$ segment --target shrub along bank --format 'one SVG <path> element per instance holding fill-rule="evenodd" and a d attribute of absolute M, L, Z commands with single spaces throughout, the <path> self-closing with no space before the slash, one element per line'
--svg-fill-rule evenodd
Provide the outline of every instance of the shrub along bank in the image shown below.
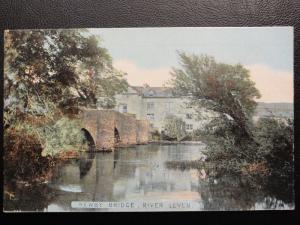
<path fill-rule="evenodd" d="M 53 170 L 57 164 L 62 162 L 70 157 L 73 157 L 78 155 L 79 150 L 85 150 L 87 146 L 82 132 L 80 123 L 75 119 L 57 112 L 41 116 L 19 115 L 20 121 L 16 120 L 13 124 L 6 128 L 4 135 L 4 147 L 5 151 L 4 158 L 4 178 L 5 184 L 13 183 L 17 182 L 27 184 L 41 183 L 46 181 L 51 177 Z"/>

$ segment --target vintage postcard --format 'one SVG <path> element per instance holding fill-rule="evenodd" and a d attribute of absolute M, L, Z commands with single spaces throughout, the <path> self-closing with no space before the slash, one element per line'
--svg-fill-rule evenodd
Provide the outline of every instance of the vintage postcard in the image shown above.
<path fill-rule="evenodd" d="M 104 28 L 65 29 L 6 30 L 4 34 L 4 212 L 115 212 L 190 211 L 261 210 L 291 210 L 295 209 L 294 184 L 294 144 L 293 27 L 176 27 L 166 28 Z"/>

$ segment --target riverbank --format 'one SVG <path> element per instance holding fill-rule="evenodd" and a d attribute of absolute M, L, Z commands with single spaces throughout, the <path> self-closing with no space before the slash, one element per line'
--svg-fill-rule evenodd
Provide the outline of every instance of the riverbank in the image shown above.
<path fill-rule="evenodd" d="M 152 140 L 150 141 L 149 142 L 149 143 L 154 144 L 162 144 L 173 145 L 177 144 L 190 145 L 199 145 L 203 144 L 203 145 L 205 144 L 201 141 L 175 141 L 159 140 Z"/>
<path fill-rule="evenodd" d="M 79 153 L 73 150 L 69 150 L 71 151 L 62 152 L 56 155 L 55 157 L 38 155 L 39 159 L 44 162 L 48 163 L 47 167 L 43 168 L 43 170 L 37 173 L 27 177 L 23 179 L 19 176 L 15 177 L 16 171 L 14 171 L 14 176 L 11 176 L 10 179 L 6 178 L 3 186 L 4 190 L 4 200 L 12 200 L 16 199 L 18 194 L 14 192 L 17 190 L 29 190 L 33 187 L 39 187 L 47 184 L 51 179 L 56 172 L 58 167 L 59 168 L 61 167 L 70 160 L 79 159 Z M 29 169 L 28 165 L 26 168 L 22 167 L 24 171 Z M 16 166 L 14 170 L 18 170 Z"/>
<path fill-rule="evenodd" d="M 188 169 L 203 169 L 205 165 L 205 162 L 201 160 L 193 160 L 189 161 L 166 161 L 165 163 L 167 168 L 170 169 L 179 169 L 183 170 Z"/>

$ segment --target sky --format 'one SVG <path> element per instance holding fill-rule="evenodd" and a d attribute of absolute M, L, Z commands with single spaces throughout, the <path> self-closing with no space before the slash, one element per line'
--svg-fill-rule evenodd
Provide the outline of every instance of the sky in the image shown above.
<path fill-rule="evenodd" d="M 270 102 L 293 102 L 293 27 L 263 27 L 241 28 L 189 28 L 105 28 L 89 29 L 91 33 L 100 37 L 102 46 L 107 48 L 113 59 L 113 63 L 115 67 L 127 73 L 126 77 L 130 85 L 142 85 L 146 83 L 152 86 L 163 86 L 171 77 L 170 72 L 172 67 L 179 67 L 178 60 L 177 50 L 195 54 L 206 54 L 212 56 L 219 62 L 231 64 L 242 63 L 250 72 L 250 76 L 263 96 L 257 101 Z"/>

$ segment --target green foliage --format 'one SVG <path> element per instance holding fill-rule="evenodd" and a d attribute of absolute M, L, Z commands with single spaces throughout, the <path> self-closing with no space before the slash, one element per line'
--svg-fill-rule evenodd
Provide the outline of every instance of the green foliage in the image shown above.
<path fill-rule="evenodd" d="M 96 107 L 98 97 L 104 97 L 109 104 L 105 104 L 105 107 L 113 107 L 113 96 L 127 88 L 127 82 L 123 77 L 123 73 L 113 68 L 111 58 L 106 49 L 100 46 L 100 41 L 94 36 L 82 29 L 72 29 L 68 30 L 31 30 L 5 31 L 5 44 L 4 48 L 5 54 L 4 73 L 5 105 L 4 110 L 11 114 L 16 111 L 20 111 L 26 113 L 32 113 L 33 108 L 39 109 L 40 112 L 47 109 L 45 105 L 46 101 L 55 103 L 57 107 L 64 109 L 75 106 L 81 106 Z"/>
<path fill-rule="evenodd" d="M 241 65 L 229 65 L 218 63 L 211 57 L 203 55 L 199 56 L 195 55 L 188 55 L 184 53 L 179 53 L 181 68 L 174 68 L 172 72 L 173 78 L 171 82 L 175 88 L 177 93 L 190 97 L 191 103 L 199 108 L 204 108 L 214 113 L 210 119 L 204 130 L 200 132 L 203 137 L 203 141 L 207 143 L 207 161 L 214 165 L 216 174 L 220 175 L 227 172 L 235 174 L 242 174 L 250 179 L 257 178 L 263 183 L 265 183 L 262 177 L 274 178 L 276 180 L 285 180 L 286 186 L 292 182 L 293 166 L 294 140 L 293 121 L 280 121 L 276 119 L 265 118 L 260 120 L 255 125 L 252 118 L 256 105 L 255 99 L 261 97 L 254 84 L 250 79 L 249 72 Z"/>
<path fill-rule="evenodd" d="M 150 133 L 151 135 L 151 139 L 157 141 L 161 139 L 161 135 L 159 131 L 158 130 L 154 130 Z"/>
<path fill-rule="evenodd" d="M 8 126 L 13 125 L 15 127 L 22 127 L 30 129 L 29 127 L 33 125 L 32 123 L 31 125 L 25 120 L 29 118 L 27 117 L 35 118 L 38 120 L 37 121 L 41 119 L 53 121 L 57 119 L 55 115 L 55 112 L 56 114 L 58 110 L 56 107 L 55 103 L 46 99 L 42 102 L 44 103 L 36 102 L 32 102 L 32 103 L 29 108 L 27 108 L 26 112 L 22 112 L 18 107 L 14 107 L 17 105 L 14 103 L 12 101 L 10 106 L 6 107 L 6 110 L 4 110 L 4 124 L 5 128 L 10 127 Z"/>
<path fill-rule="evenodd" d="M 4 137 L 4 147 L 5 151 L 4 158 L 4 183 L 6 184 L 11 182 L 15 182 L 16 180 L 30 182 L 35 182 L 39 180 L 43 180 L 47 179 L 48 174 L 51 170 L 49 169 L 53 168 L 55 161 L 51 156 L 43 157 L 41 153 L 43 149 L 38 137 L 36 134 L 28 132 L 28 130 L 21 128 L 10 128 L 5 131 Z"/>
<path fill-rule="evenodd" d="M 165 118 L 165 123 L 164 128 L 165 126 L 165 130 L 164 134 L 172 138 L 176 138 L 177 141 L 179 141 L 186 136 L 187 132 L 186 131 L 186 125 L 184 121 L 180 118 L 172 115 L 170 115 Z"/>
<path fill-rule="evenodd" d="M 200 130 L 197 129 L 193 131 L 191 135 L 192 140 L 195 141 L 202 141 L 203 137 L 202 139 L 202 133 L 204 133 Z"/>
<path fill-rule="evenodd" d="M 111 71 L 104 77 L 97 77 L 96 79 L 97 83 L 102 84 L 97 86 L 96 97 L 97 95 L 97 101 L 96 103 L 98 107 L 106 109 L 111 109 L 115 107 L 116 103 L 114 96 L 117 94 L 127 90 L 128 86 L 128 85 L 127 81 L 123 78 L 124 74 L 121 72 L 111 67 Z"/>
<path fill-rule="evenodd" d="M 49 115 L 50 113 L 46 116 L 32 117 L 32 120 L 27 119 L 25 120 L 15 120 L 13 128 L 18 131 L 22 130 L 25 135 L 34 135 L 37 139 L 43 148 L 43 155 L 49 155 L 53 156 L 59 153 L 66 151 L 75 150 L 75 151 L 84 150 L 85 145 L 84 144 L 85 138 L 83 132 L 81 131 L 82 125 L 78 120 L 69 118 L 64 116 L 62 117 L 57 117 L 54 115 Z M 35 119 L 35 122 L 31 121 Z"/>
<path fill-rule="evenodd" d="M 39 136 L 44 144 L 44 154 L 54 155 L 61 152 L 66 151 L 73 150 L 77 151 L 81 149 L 84 140 L 84 136 L 81 130 L 81 124 L 77 121 L 66 117 L 62 117 L 62 118 L 56 121 L 54 125 L 52 124 L 43 126 L 38 128 Z"/>
<path fill-rule="evenodd" d="M 250 80 L 249 71 L 239 64 L 235 65 L 229 65 L 221 63 L 217 63 L 214 58 L 204 55 L 188 55 L 183 52 L 179 52 L 181 68 L 173 68 L 171 84 L 175 87 L 175 91 L 180 94 L 191 97 L 192 104 L 220 114 L 225 119 L 233 120 L 235 124 L 239 127 L 239 134 L 245 136 L 251 136 L 251 132 L 249 126 L 249 121 L 254 112 L 256 105 L 255 99 L 260 97 L 259 91 L 255 87 L 254 82 Z"/>
<path fill-rule="evenodd" d="M 271 176 L 276 176 L 281 179 L 292 180 L 293 175 L 294 155 L 294 122 L 290 119 L 286 121 L 277 120 L 273 118 L 263 118 L 259 120 L 255 129 L 255 136 L 258 143 L 260 143 L 259 147 L 257 150 L 256 155 L 266 161 L 267 165 L 270 170 Z"/>
<path fill-rule="evenodd" d="M 254 140 L 246 139 L 240 141 L 238 136 L 230 131 L 231 127 L 227 124 L 223 124 L 212 134 L 208 134 L 210 140 L 206 142 L 208 151 L 207 152 L 207 161 L 215 165 L 216 172 L 222 174 L 228 172 L 238 174 L 242 174 L 250 179 L 257 178 L 255 182 L 261 182 L 261 185 L 269 183 L 268 180 L 272 180 L 276 182 L 280 181 L 289 186 L 292 185 L 293 177 L 294 155 L 294 141 L 293 120 L 283 121 L 272 118 L 261 118 L 253 127 L 252 129 Z M 269 179 L 267 180 L 263 179 L 266 175 Z"/>
<path fill-rule="evenodd" d="M 244 160 L 249 161 L 251 156 L 250 148 L 246 147 L 252 144 L 253 137 L 252 128 L 253 126 L 251 118 L 254 112 L 256 105 L 255 99 L 261 97 L 254 84 L 250 79 L 249 71 L 245 69 L 242 65 L 229 65 L 221 63 L 217 63 L 214 58 L 204 55 L 188 55 L 183 52 L 179 52 L 181 68 L 173 68 L 172 74 L 173 78 L 171 81 L 177 93 L 190 97 L 191 103 L 199 108 L 204 108 L 213 114 L 205 128 L 205 135 L 212 137 L 213 141 L 207 143 L 211 150 L 208 159 L 215 159 L 220 158 L 228 160 L 233 160 L 232 163 L 239 164 L 244 164 Z"/>

